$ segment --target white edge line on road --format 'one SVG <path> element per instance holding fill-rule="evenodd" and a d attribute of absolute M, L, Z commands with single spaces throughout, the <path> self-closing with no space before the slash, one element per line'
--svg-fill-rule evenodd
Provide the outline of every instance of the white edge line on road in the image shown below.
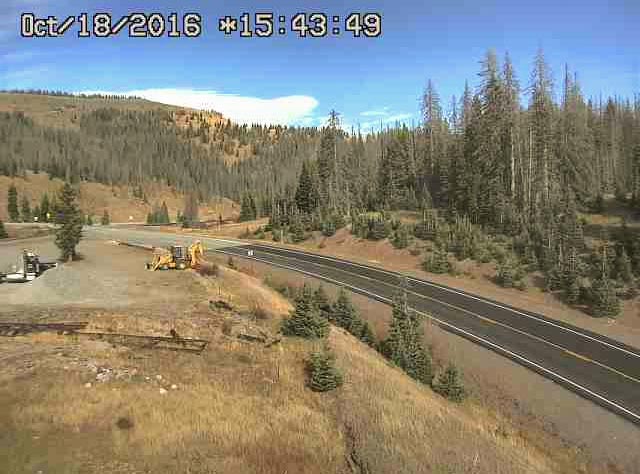
<path fill-rule="evenodd" d="M 425 285 L 430 286 L 485 303 L 521 315 L 566 331 L 604 345 L 626 353 L 635 357 L 640 358 L 640 354 L 630 351 L 618 346 L 569 328 L 563 326 L 520 311 L 516 309 L 510 308 L 476 296 L 469 294 L 413 277 L 407 276 L 409 280 Z M 273 248 L 303 255 L 308 255 L 366 269 L 377 271 L 394 276 L 406 276 L 398 272 L 394 272 L 379 268 L 365 265 L 338 258 L 330 257 L 308 252 L 304 252 L 281 247 L 273 247 Z M 247 245 L 253 245 L 260 246 L 260 244 L 255 244 L 247 243 Z M 225 240 L 219 239 L 222 241 L 231 242 Z M 262 246 L 269 247 L 267 244 Z"/>
<path fill-rule="evenodd" d="M 618 350 L 635 357 L 640 358 L 640 354 L 630 351 L 626 349 L 561 325 L 520 311 L 516 309 L 510 308 L 491 301 L 446 287 L 413 277 L 407 276 L 409 280 L 417 283 L 434 287 L 443 290 L 509 311 L 534 320 L 571 333 L 614 349 Z M 365 265 L 334 257 L 326 256 L 313 253 L 295 250 L 284 247 L 269 246 L 262 243 L 262 246 L 272 248 L 302 255 L 307 255 L 362 268 L 381 272 L 393 276 L 406 276 L 398 272 L 394 272 L 376 267 Z M 259 243 L 246 242 L 238 240 L 229 240 L 201 235 L 185 236 L 186 237 L 214 240 L 231 243 L 235 245 L 239 244 L 261 246 Z M 148 232 L 150 231 L 130 230 L 136 232 Z"/>
<path fill-rule="evenodd" d="M 435 321 L 444 326 L 449 327 L 471 338 L 479 341 L 499 351 L 507 354 L 556 378 L 561 380 L 578 389 L 619 410 L 628 415 L 636 421 L 640 422 L 640 415 L 633 412 L 616 403 L 561 375 L 501 346 L 494 343 L 482 337 L 476 335 L 437 318 L 427 313 L 416 310 L 412 308 L 413 311 Z M 390 299 L 353 285 L 335 280 L 331 278 L 286 265 L 274 263 L 254 257 L 239 255 L 234 253 L 216 249 L 216 252 L 254 260 L 294 271 L 331 282 L 340 286 L 344 286 L 375 297 L 390 304 Z"/>

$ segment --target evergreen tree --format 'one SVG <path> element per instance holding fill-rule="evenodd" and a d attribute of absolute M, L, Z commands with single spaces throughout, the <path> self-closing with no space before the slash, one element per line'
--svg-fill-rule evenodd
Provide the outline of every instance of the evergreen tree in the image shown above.
<path fill-rule="evenodd" d="M 199 201 L 198 196 L 196 192 L 191 191 L 186 198 L 185 207 L 183 215 L 183 227 L 192 227 L 199 222 Z"/>
<path fill-rule="evenodd" d="M 333 322 L 332 308 L 330 303 L 329 298 L 322 284 L 320 284 L 314 293 L 314 303 L 319 312 L 321 316 L 332 322 Z"/>
<path fill-rule="evenodd" d="M 449 400 L 456 402 L 461 402 L 466 398 L 467 394 L 464 388 L 459 371 L 454 365 L 449 364 L 445 371 L 440 374 L 433 386 L 433 390 Z"/>
<path fill-rule="evenodd" d="M 18 222 L 20 218 L 18 207 L 18 198 L 16 186 L 12 184 L 9 188 L 8 193 L 8 210 L 9 218 L 11 222 Z"/>
<path fill-rule="evenodd" d="M 86 215 L 86 220 L 85 224 L 88 226 L 92 226 L 94 225 L 93 216 L 91 213 Z"/>
<path fill-rule="evenodd" d="M 617 296 L 615 289 L 608 277 L 604 276 L 603 277 L 595 281 L 592 288 L 593 308 L 594 316 L 601 317 L 615 318 L 620 312 L 620 302 Z"/>
<path fill-rule="evenodd" d="M 392 317 L 388 338 L 382 344 L 383 354 L 413 378 L 425 384 L 430 384 L 432 379 L 431 357 L 423 345 L 421 334 L 421 325 L 418 318 L 409 314 L 406 291 L 394 297 Z"/>
<path fill-rule="evenodd" d="M 631 282 L 633 279 L 633 275 L 632 270 L 631 261 L 624 247 L 622 247 L 619 252 L 615 262 L 614 270 L 615 278 L 619 279 L 627 283 Z"/>
<path fill-rule="evenodd" d="M 362 328 L 358 337 L 363 342 L 372 347 L 374 347 L 376 342 L 375 336 L 368 322 L 363 320 Z"/>
<path fill-rule="evenodd" d="M 401 249 L 405 248 L 409 246 L 410 234 L 407 226 L 401 224 L 395 231 L 393 237 L 391 241 L 394 247 Z"/>
<path fill-rule="evenodd" d="M 25 196 L 23 196 L 21 204 L 21 214 L 22 222 L 31 222 L 32 220 L 30 204 L 29 199 Z"/>
<path fill-rule="evenodd" d="M 44 193 L 41 199 L 40 206 L 39 220 L 42 222 L 49 222 L 50 212 L 51 211 L 50 206 L 49 198 L 47 193 Z"/>
<path fill-rule="evenodd" d="M 4 224 L 2 220 L 0 220 L 0 239 L 4 239 L 8 238 L 8 234 L 4 226 Z"/>
<path fill-rule="evenodd" d="M 359 334 L 357 332 L 354 334 L 355 330 L 356 322 L 359 318 L 355 309 L 346 291 L 342 287 L 336 301 L 333 305 L 331 312 L 333 321 L 339 326 L 345 329 L 358 337 Z"/>
<path fill-rule="evenodd" d="M 319 314 L 319 312 L 314 303 L 314 296 L 310 287 L 305 285 L 295 301 L 295 307 L 288 318 L 285 319 L 282 324 L 282 333 L 287 336 L 296 336 L 306 338 L 323 338 L 327 336 L 329 331 L 329 322 Z"/>
<path fill-rule="evenodd" d="M 436 247 L 432 253 L 426 257 L 425 261 L 423 262 L 423 266 L 425 270 L 432 273 L 441 274 L 449 272 L 452 268 L 448 258 L 446 250 L 440 246 L 436 246 Z"/>
<path fill-rule="evenodd" d="M 166 224 L 170 224 L 170 220 L 168 208 L 165 201 L 163 201 L 160 210 L 159 218 L 158 219 L 158 223 Z"/>
<path fill-rule="evenodd" d="M 76 201 L 76 193 L 69 183 L 65 183 L 59 194 L 59 203 L 58 210 L 59 214 L 56 222 L 59 226 L 56 230 L 56 237 L 55 242 L 61 252 L 61 260 L 66 261 L 76 256 L 76 247 L 82 236 L 82 225 L 83 221 L 82 216 Z"/>
<path fill-rule="evenodd" d="M 243 197 L 241 203 L 241 207 L 239 219 L 240 222 L 250 221 L 256 219 L 254 204 L 251 195 L 247 193 Z"/>
<path fill-rule="evenodd" d="M 319 197 L 316 185 L 313 178 L 309 163 L 304 160 L 302 167 L 296 192 L 295 199 L 298 210 L 301 212 L 309 214 L 313 213 L 316 209 L 319 201 Z"/>
<path fill-rule="evenodd" d="M 309 386 L 313 391 L 320 392 L 324 392 L 334 390 L 343 384 L 343 375 L 335 366 L 335 357 L 328 349 L 321 351 L 313 352 L 307 362 L 307 370 L 309 374 Z"/>
<path fill-rule="evenodd" d="M 101 225 L 105 226 L 110 224 L 110 216 L 107 209 L 105 209 L 102 216 L 101 221 Z"/>

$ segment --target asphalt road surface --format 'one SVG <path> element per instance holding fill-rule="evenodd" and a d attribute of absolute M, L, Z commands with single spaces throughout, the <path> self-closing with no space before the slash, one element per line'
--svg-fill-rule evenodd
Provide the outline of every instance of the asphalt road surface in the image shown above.
<path fill-rule="evenodd" d="M 533 313 L 441 285 L 410 277 L 405 280 L 397 273 L 336 258 L 266 245 L 223 239 L 178 235 L 151 230 L 137 230 L 95 227 L 87 230 L 87 235 L 142 245 L 165 246 L 176 244 L 187 244 L 200 239 L 208 250 L 262 262 L 322 279 L 384 303 L 389 303 L 402 285 L 408 287 L 408 301 L 411 308 L 447 330 L 488 348 L 529 368 L 640 426 L 640 350 L 603 336 Z"/>

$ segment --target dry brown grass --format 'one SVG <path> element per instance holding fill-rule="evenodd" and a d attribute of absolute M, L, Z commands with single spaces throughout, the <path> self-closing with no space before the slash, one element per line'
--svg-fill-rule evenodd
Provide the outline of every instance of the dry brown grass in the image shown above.
<path fill-rule="evenodd" d="M 86 214 L 93 214 L 95 223 L 99 223 L 104 210 L 108 210 L 112 222 L 128 222 L 131 215 L 133 222 L 146 222 L 146 216 L 152 210 L 152 206 L 165 201 L 169 210 L 170 218 L 175 218 L 177 211 L 184 209 L 184 196 L 169 187 L 156 183 L 150 183 L 142 186 L 147 198 L 147 203 L 140 199 L 134 198 L 132 189 L 124 186 L 116 186 L 112 187 L 97 183 L 81 183 L 79 201 L 81 210 Z M 50 200 L 62 186 L 63 182 L 57 178 L 51 179 L 44 173 L 34 174 L 28 172 L 25 178 L 12 178 L 0 175 L 0 219 L 6 221 L 8 217 L 7 210 L 7 192 L 12 182 L 17 187 L 19 200 L 25 195 L 29 200 L 32 208 L 39 204 L 43 194 L 48 193 Z M 233 218 L 239 215 L 239 206 L 224 197 L 223 199 L 213 199 L 207 203 L 202 203 L 199 210 L 201 219 L 207 220 L 217 219 L 220 213 L 225 218 Z"/>
<path fill-rule="evenodd" d="M 369 348 L 355 341 L 341 330 L 333 330 L 330 339 L 338 358 L 339 365 L 345 373 L 345 386 L 340 390 L 339 401 L 342 424 L 350 427 L 358 455 L 370 473 L 404 472 L 463 473 L 535 473 L 556 472 L 554 463 L 546 456 L 528 445 L 521 437 L 505 438 L 496 434 L 495 424 L 484 410 L 476 406 L 459 408 L 436 395 L 429 389 L 415 383 Z"/>
<path fill-rule="evenodd" d="M 220 295 L 233 301 L 235 312 L 210 310 L 205 301 L 194 300 L 183 312 L 169 315 L 135 312 L 91 313 L 89 329 L 145 334 L 165 334 L 173 327 L 183 336 L 202 337 L 212 342 L 202 355 L 157 351 L 138 351 L 97 341 L 42 334 L 11 339 L 0 347 L 0 362 L 17 367 L 20 357 L 38 364 L 12 372 L 0 368 L 0 452 L 11 456 L 0 455 L 0 472 L 11 474 L 24 472 L 71 473 L 91 472 L 234 473 L 342 473 L 358 466 L 366 473 L 536 473 L 561 472 L 553 462 L 514 433 L 505 437 L 488 411 L 470 403 L 461 407 L 450 404 L 387 363 L 378 354 L 341 330 L 333 329 L 328 340 L 345 375 L 345 386 L 333 392 L 318 395 L 305 386 L 304 359 L 319 344 L 290 338 L 272 347 L 240 341 L 223 332 L 224 322 L 244 318 L 237 311 L 252 311 L 258 304 L 272 320 L 253 319 L 252 324 L 275 327 L 292 306 L 253 276 L 223 267 L 217 279 L 198 277 L 212 299 Z M 86 361 L 100 367 L 136 370 L 130 379 L 97 382 Z"/>

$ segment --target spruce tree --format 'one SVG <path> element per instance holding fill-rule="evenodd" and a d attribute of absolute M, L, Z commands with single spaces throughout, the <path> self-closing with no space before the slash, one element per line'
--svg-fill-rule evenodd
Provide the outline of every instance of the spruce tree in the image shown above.
<path fill-rule="evenodd" d="M 49 198 L 47 193 L 44 193 L 41 200 L 40 205 L 40 209 L 39 220 L 42 222 L 49 222 L 50 206 Z"/>
<path fill-rule="evenodd" d="M 16 186 L 12 184 L 9 188 L 8 193 L 8 212 L 9 218 L 11 222 L 19 222 L 20 216 L 18 206 L 18 198 Z"/>
<path fill-rule="evenodd" d="M 620 313 L 620 302 L 618 298 L 614 287 L 610 279 L 605 275 L 594 282 L 592 289 L 593 308 L 593 312 L 596 317 L 603 317 L 614 318 Z"/>
<path fill-rule="evenodd" d="M 441 274 L 451 271 L 451 265 L 448 259 L 446 250 L 440 246 L 436 246 L 436 247 L 432 253 L 426 257 L 425 261 L 423 262 L 423 266 L 425 270 L 432 273 Z"/>
<path fill-rule="evenodd" d="M 307 214 L 311 214 L 316 210 L 319 200 L 317 188 L 312 175 L 312 171 L 308 162 L 304 160 L 302 167 L 295 196 L 296 205 L 299 211 Z"/>
<path fill-rule="evenodd" d="M 391 241 L 394 247 L 399 249 L 403 249 L 409 246 L 409 242 L 410 236 L 407 226 L 401 224 L 395 231 L 393 237 Z"/>
<path fill-rule="evenodd" d="M 353 334 L 352 330 L 355 330 L 355 324 L 357 319 L 359 319 L 356 310 L 351 301 L 346 291 L 341 287 L 338 297 L 331 310 L 332 317 L 332 321 L 339 326 L 345 329 Z M 355 335 L 358 336 L 357 332 Z"/>
<path fill-rule="evenodd" d="M 615 261 L 614 268 L 615 275 L 617 279 L 621 280 L 626 283 L 632 282 L 633 277 L 632 270 L 631 261 L 624 247 L 621 248 Z"/>
<path fill-rule="evenodd" d="M 324 392 L 334 390 L 343 384 L 343 374 L 335 367 L 335 356 L 329 350 L 326 349 L 312 353 L 307 362 L 307 370 L 309 374 L 309 386 L 313 391 Z"/>
<path fill-rule="evenodd" d="M 68 261 L 76 256 L 76 248 L 82 236 L 82 225 L 83 221 L 82 216 L 76 201 L 76 193 L 69 183 L 65 183 L 59 194 L 59 202 L 58 209 L 59 215 L 56 222 L 59 226 L 56 230 L 56 237 L 55 242 L 61 252 L 61 261 Z"/>
<path fill-rule="evenodd" d="M 332 308 L 330 303 L 329 298 L 322 284 L 320 284 L 314 293 L 314 303 L 316 307 L 319 311 L 321 316 L 328 320 L 333 322 L 332 312 Z"/>
<path fill-rule="evenodd" d="M 86 222 L 84 223 L 88 226 L 92 226 L 94 225 L 93 216 L 90 212 L 86 217 Z"/>
<path fill-rule="evenodd" d="M 170 220 L 168 208 L 165 201 L 163 201 L 160 210 L 159 218 L 158 219 L 158 223 L 166 224 L 170 224 Z"/>
<path fill-rule="evenodd" d="M 4 239 L 8 238 L 8 234 L 4 226 L 4 224 L 2 220 L 0 220 L 0 239 Z"/>
<path fill-rule="evenodd" d="M 417 316 L 410 315 L 408 305 L 406 292 L 402 292 L 394 297 L 391 323 L 388 337 L 381 345 L 383 354 L 414 379 L 426 384 L 431 383 L 432 376 L 431 357 L 423 345 L 421 334 L 421 324 Z"/>
<path fill-rule="evenodd" d="M 433 390 L 449 400 L 456 402 L 459 402 L 463 401 L 467 394 L 464 388 L 459 371 L 453 364 L 449 364 L 445 371 L 440 374 L 437 380 L 433 385 Z"/>
<path fill-rule="evenodd" d="M 255 219 L 254 215 L 254 211 L 252 206 L 252 202 L 251 198 L 249 194 L 245 194 L 242 199 L 239 220 L 241 222 L 249 221 Z"/>
<path fill-rule="evenodd" d="M 363 342 L 372 347 L 374 347 L 376 343 L 375 336 L 368 322 L 363 320 L 362 328 L 358 337 Z"/>
<path fill-rule="evenodd" d="M 329 331 L 329 323 L 326 318 L 323 318 L 320 314 L 314 303 L 313 293 L 309 285 L 305 285 L 295 301 L 295 307 L 288 318 L 285 319 L 282 324 L 282 333 L 287 336 L 295 336 L 312 339 L 315 338 L 323 338 L 327 336 Z"/>
<path fill-rule="evenodd" d="M 101 221 L 101 225 L 105 226 L 110 224 L 110 217 L 107 209 L 105 209 L 102 216 Z"/>
<path fill-rule="evenodd" d="M 21 216 L 22 222 L 31 222 L 32 220 L 30 204 L 29 199 L 25 196 L 23 196 L 21 204 Z"/>

